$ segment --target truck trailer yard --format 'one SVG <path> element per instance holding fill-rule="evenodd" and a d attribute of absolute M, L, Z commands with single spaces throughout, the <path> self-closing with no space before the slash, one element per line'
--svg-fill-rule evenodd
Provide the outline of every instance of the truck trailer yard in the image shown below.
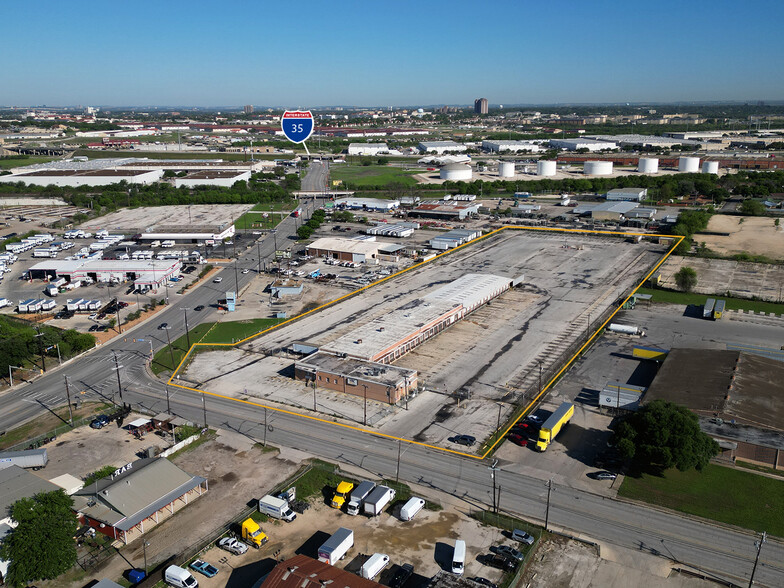
<path fill-rule="evenodd" d="M 589 330 L 597 329 L 596 321 L 623 298 L 667 252 L 664 246 L 647 241 L 635 245 L 613 237 L 571 232 L 556 233 L 508 230 L 371 287 L 350 298 L 226 351 L 199 353 L 177 374 L 182 384 L 222 395 L 303 411 L 312 411 L 315 404 L 318 413 L 349 422 L 365 422 L 384 433 L 455 448 L 447 439 L 461 433 L 484 439 L 513 411 L 523 392 L 536 384 L 539 366 L 549 370 L 557 358 Z M 368 402 L 366 418 L 363 397 L 309 385 L 291 378 L 296 357 L 287 351 L 294 341 L 304 341 L 317 347 L 346 346 L 351 353 L 351 339 L 359 328 L 369 332 L 369 323 L 418 304 L 466 274 L 501 276 L 518 285 L 502 293 L 453 324 L 444 333 L 427 340 L 392 363 L 396 366 L 418 371 L 419 394 L 396 404 Z M 265 381 L 263 388 L 248 383 Z"/>

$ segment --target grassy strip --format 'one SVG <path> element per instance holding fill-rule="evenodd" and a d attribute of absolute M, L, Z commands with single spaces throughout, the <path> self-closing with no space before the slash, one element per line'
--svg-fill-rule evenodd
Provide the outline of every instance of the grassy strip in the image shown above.
<path fill-rule="evenodd" d="M 736 460 L 735 465 L 741 468 L 752 470 L 784 478 L 784 471 L 756 464 L 754 464 L 740 460 Z"/>
<path fill-rule="evenodd" d="M 267 213 L 266 217 L 259 212 L 247 212 L 235 220 L 235 228 L 239 230 L 270 229 L 276 226 L 290 214 L 287 212 L 277 212 Z"/>
<path fill-rule="evenodd" d="M 620 496 L 654 504 L 700 517 L 754 530 L 759 532 L 766 531 L 779 537 L 784 537 L 784 481 L 757 475 L 753 473 L 711 464 L 701 473 L 694 470 L 680 472 L 674 469 L 666 471 L 663 477 L 644 474 L 638 477 L 627 476 L 619 490 Z"/>
<path fill-rule="evenodd" d="M 405 504 L 412 496 L 411 488 L 406 484 L 387 479 L 383 479 L 382 484 L 388 486 L 396 491 L 395 503 Z M 443 508 L 440 504 L 429 501 L 425 499 L 425 503 L 424 508 L 433 511 L 441 511 Z"/>
<path fill-rule="evenodd" d="M 215 430 L 209 429 L 208 431 L 201 435 L 199 439 L 182 448 L 168 456 L 168 459 L 172 461 L 184 453 L 192 450 L 198 447 L 208 441 L 212 440 L 216 438 Z"/>
<path fill-rule="evenodd" d="M 418 182 L 411 176 L 417 173 L 421 173 L 423 170 L 411 171 L 407 171 L 400 168 L 384 166 L 341 165 L 330 167 L 330 179 L 343 181 L 349 183 L 354 186 L 378 186 L 396 182 L 409 186 L 414 186 Z"/>
<path fill-rule="evenodd" d="M 249 337 L 274 325 L 284 319 L 267 319 L 262 318 L 242 321 L 216 322 L 203 323 L 191 329 L 188 336 L 183 335 L 171 343 L 171 348 L 167 345 L 158 350 L 153 359 L 151 367 L 156 375 L 166 370 L 172 371 L 181 362 L 188 350 L 188 337 L 189 335 L 191 344 L 199 343 L 207 345 L 211 344 L 230 343 Z M 210 347 L 199 347 L 196 351 L 207 351 Z"/>
<path fill-rule="evenodd" d="M 331 497 L 339 483 L 344 480 L 356 483 L 356 481 L 351 478 L 342 477 L 335 473 L 335 465 L 319 460 L 312 460 L 313 467 L 298 479 L 293 485 L 297 487 L 297 500 L 306 500 L 311 497 L 320 495 L 326 497 Z"/>
<path fill-rule="evenodd" d="M 54 157 L 34 157 L 14 157 L 6 158 L 4 157 L 0 158 L 0 170 L 4 170 L 41 163 L 49 162 L 58 158 Z"/>
<path fill-rule="evenodd" d="M 7 432 L 0 432 L 0 449 L 5 449 L 27 440 L 33 440 L 41 435 L 50 434 L 57 435 L 65 432 L 71 428 L 67 423 L 69 418 L 69 412 L 67 406 L 53 410 L 54 414 L 48 411 L 35 419 Z M 83 403 L 79 409 L 73 411 L 74 420 L 98 414 L 111 408 L 111 404 L 98 402 Z M 72 397 L 74 399 L 76 391 L 72 390 Z"/>
<path fill-rule="evenodd" d="M 726 301 L 726 310 L 742 310 L 758 312 L 773 313 L 780 315 L 784 313 L 784 304 L 754 300 L 727 297 L 720 295 L 710 295 L 680 292 L 662 289 L 641 287 L 637 291 L 638 294 L 649 294 L 653 295 L 652 302 L 657 303 L 668 303 L 699 306 L 704 304 L 708 297 L 720 298 Z"/>

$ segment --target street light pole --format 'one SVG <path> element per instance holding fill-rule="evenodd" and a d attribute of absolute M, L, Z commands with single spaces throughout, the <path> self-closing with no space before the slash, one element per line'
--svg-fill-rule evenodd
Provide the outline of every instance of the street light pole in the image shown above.
<path fill-rule="evenodd" d="M 73 413 L 69 385 L 67 376 L 68 375 L 64 376 L 67 397 L 69 412 L 69 416 L 70 424 L 73 428 Z"/>
<path fill-rule="evenodd" d="M 757 549 L 757 551 L 748 587 L 752 588 L 754 582 L 754 578 L 759 560 L 762 546 L 766 541 L 767 532 L 763 532 L 761 540 L 755 542 L 755 546 Z"/>
<path fill-rule="evenodd" d="M 538 385 L 539 390 L 539 394 L 541 394 L 542 390 L 542 362 L 540 359 L 538 363 L 539 369 L 539 387 Z"/>
<path fill-rule="evenodd" d="M 167 406 L 167 414 L 171 414 L 170 400 L 169 391 L 168 385 L 165 385 L 166 398 Z"/>
<path fill-rule="evenodd" d="M 497 427 L 497 431 L 501 430 L 500 429 L 501 413 L 502 408 L 502 404 L 498 403 L 498 408 Z"/>
<path fill-rule="evenodd" d="M 261 265 L 262 261 L 260 251 L 260 244 L 257 240 L 257 247 L 258 265 L 257 274 L 261 275 Z"/>
<path fill-rule="evenodd" d="M 267 419 L 267 412 L 268 412 L 266 407 L 264 407 L 264 432 L 263 443 L 263 447 L 266 447 L 267 431 L 268 426 Z"/>
<path fill-rule="evenodd" d="M 186 337 L 188 348 L 189 351 L 191 347 L 189 336 L 189 330 L 187 318 L 187 312 L 188 308 L 186 306 L 185 308 L 181 308 L 182 311 L 183 309 L 185 322 L 186 332 Z"/>
<path fill-rule="evenodd" d="M 148 566 L 147 567 L 146 547 L 149 543 L 144 538 L 143 543 L 144 564 L 145 575 L 146 577 Z"/>
<path fill-rule="evenodd" d="M 498 514 L 498 508 L 496 496 L 497 496 L 496 483 L 496 473 L 499 468 L 497 467 L 498 463 L 498 459 L 494 459 L 492 464 L 489 468 L 491 472 L 491 477 L 493 484 L 492 492 L 493 506 L 493 511 Z"/>
<path fill-rule="evenodd" d="M 116 372 L 117 376 L 118 388 L 121 403 L 123 402 L 122 391 L 121 381 L 120 376 L 120 368 L 116 352 L 113 349 L 112 351 L 114 358 Z"/>
<path fill-rule="evenodd" d="M 363 383 L 364 393 L 364 411 L 363 422 L 364 426 L 367 426 L 367 385 Z"/>
<path fill-rule="evenodd" d="M 44 334 L 40 332 L 40 328 L 36 325 L 36 329 L 38 333 L 35 337 L 38 339 L 40 353 L 42 364 L 42 371 L 46 373 L 45 357 L 44 353 L 43 344 L 41 338 Z"/>
<path fill-rule="evenodd" d="M 202 392 L 202 402 L 203 406 L 204 422 L 204 428 L 208 428 L 207 419 L 206 399 L 206 395 Z"/>
<path fill-rule="evenodd" d="M 165 332 L 166 332 L 168 345 L 170 354 L 171 364 L 172 370 L 174 370 L 175 366 L 173 354 L 173 350 L 170 339 L 169 330 L 170 326 L 169 328 L 168 326 L 164 328 Z"/>
<path fill-rule="evenodd" d="M 549 522 L 550 502 L 552 487 L 552 479 L 548 479 L 548 488 L 546 508 L 545 519 L 545 529 L 547 532 Z"/>
<path fill-rule="evenodd" d="M 238 273 L 237 268 L 237 261 L 236 257 L 234 262 L 235 284 L 235 305 L 237 301 L 237 300 L 239 296 Z"/>

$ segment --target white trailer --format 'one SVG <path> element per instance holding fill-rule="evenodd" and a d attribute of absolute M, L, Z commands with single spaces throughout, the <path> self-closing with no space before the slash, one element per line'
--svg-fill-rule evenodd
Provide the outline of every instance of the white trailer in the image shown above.
<path fill-rule="evenodd" d="M 318 560 L 334 566 L 339 560 L 343 558 L 348 551 L 354 544 L 354 535 L 352 530 L 341 527 L 318 549 Z"/>
<path fill-rule="evenodd" d="M 363 510 L 366 515 L 373 516 L 377 516 L 381 514 L 386 505 L 394 499 L 396 495 L 396 491 L 386 486 L 379 485 L 371 492 L 365 500 L 363 506 Z"/>
<path fill-rule="evenodd" d="M 45 448 L 19 451 L 12 451 L 0 453 L 0 469 L 4 469 L 15 465 L 24 468 L 30 468 L 37 470 L 46 466 L 48 462 L 47 450 Z"/>
<path fill-rule="evenodd" d="M 360 576 L 365 579 L 372 580 L 386 567 L 389 562 L 389 556 L 385 554 L 375 553 L 364 563 L 360 569 Z"/>

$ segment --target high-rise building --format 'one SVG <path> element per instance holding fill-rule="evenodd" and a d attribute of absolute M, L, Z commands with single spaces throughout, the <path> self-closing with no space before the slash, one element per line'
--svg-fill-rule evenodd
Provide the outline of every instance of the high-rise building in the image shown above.
<path fill-rule="evenodd" d="M 488 100 L 485 98 L 480 98 L 475 100 L 474 105 L 474 112 L 478 114 L 488 114 Z"/>
<path fill-rule="evenodd" d="M 247 114 L 252 114 L 254 110 L 253 106 L 251 105 L 245 105 L 243 109 L 244 113 Z"/>

